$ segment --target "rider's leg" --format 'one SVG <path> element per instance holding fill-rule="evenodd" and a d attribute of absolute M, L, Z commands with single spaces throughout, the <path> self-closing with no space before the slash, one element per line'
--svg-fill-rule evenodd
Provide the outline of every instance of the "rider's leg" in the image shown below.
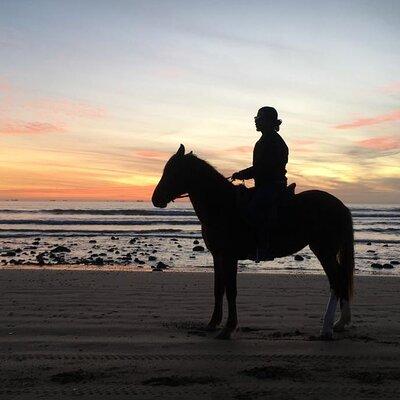
<path fill-rule="evenodd" d="M 269 229 L 268 216 L 273 198 L 273 188 L 266 186 L 255 188 L 255 192 L 246 210 L 245 217 L 248 223 L 254 228 L 256 243 L 256 254 L 250 258 L 254 258 L 257 263 L 262 260 L 272 260 L 271 253 L 269 250 Z"/>
<path fill-rule="evenodd" d="M 271 186 L 266 186 L 259 189 L 261 201 L 259 205 L 260 208 L 258 212 L 259 217 L 258 221 L 257 230 L 257 254 L 256 263 L 262 260 L 269 261 L 275 259 L 272 253 L 271 242 L 271 233 L 272 227 L 274 220 L 274 216 L 271 214 L 274 212 L 273 205 L 276 193 L 275 188 Z"/>
<path fill-rule="evenodd" d="M 274 259 L 271 246 L 270 237 L 271 236 L 269 223 L 265 220 L 264 223 L 261 223 L 257 231 L 257 245 L 256 262 L 263 261 L 270 261 Z"/>

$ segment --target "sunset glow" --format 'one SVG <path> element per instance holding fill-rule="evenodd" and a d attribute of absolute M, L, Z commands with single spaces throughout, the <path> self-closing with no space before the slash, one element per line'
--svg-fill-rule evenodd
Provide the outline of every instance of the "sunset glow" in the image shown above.
<path fill-rule="evenodd" d="M 372 3 L 357 1 L 336 3 L 312 1 L 303 7 L 296 2 L 240 1 L 228 5 L 216 2 L 146 1 L 121 2 L 116 8 L 108 2 L 51 2 L 1 2 L 0 11 L 0 199 L 149 200 L 166 161 L 182 143 L 200 157 L 206 159 L 226 176 L 251 165 L 253 146 L 259 136 L 254 127 L 254 116 L 261 105 L 275 106 L 283 122 L 280 132 L 290 148 L 288 178 L 297 183 L 299 191 L 312 188 L 325 189 L 347 202 L 396 203 L 400 198 L 400 125 L 399 45 L 399 4 L 391 1 Z"/>

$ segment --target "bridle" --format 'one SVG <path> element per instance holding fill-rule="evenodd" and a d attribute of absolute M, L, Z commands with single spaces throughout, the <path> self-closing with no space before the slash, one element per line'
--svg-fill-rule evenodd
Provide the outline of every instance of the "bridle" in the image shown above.
<path fill-rule="evenodd" d="M 173 202 L 178 199 L 183 198 L 189 197 L 189 194 L 183 194 L 181 195 L 180 195 L 171 200 L 171 202 Z"/>

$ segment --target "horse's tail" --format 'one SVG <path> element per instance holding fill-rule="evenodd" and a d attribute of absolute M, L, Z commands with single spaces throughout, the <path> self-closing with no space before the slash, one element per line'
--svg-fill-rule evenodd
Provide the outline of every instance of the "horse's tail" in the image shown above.
<path fill-rule="evenodd" d="M 346 209 L 346 214 L 344 220 L 344 224 L 342 234 L 342 243 L 337 254 L 337 260 L 339 264 L 340 268 L 340 288 L 341 296 L 348 300 L 352 299 L 353 291 L 354 261 L 354 237 L 352 216 L 351 215 L 350 210 Z"/>

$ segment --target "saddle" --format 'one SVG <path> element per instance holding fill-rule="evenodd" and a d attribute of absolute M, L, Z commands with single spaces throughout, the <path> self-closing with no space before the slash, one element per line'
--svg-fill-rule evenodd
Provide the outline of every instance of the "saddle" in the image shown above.
<path fill-rule="evenodd" d="M 278 210 L 284 207 L 294 198 L 295 194 L 296 183 L 292 183 L 279 193 L 274 202 L 270 208 L 270 213 L 274 214 L 277 218 Z M 255 188 L 247 188 L 244 184 L 236 185 L 236 203 L 240 214 L 244 214 L 244 212 L 247 208 L 249 203 L 250 203 L 251 199 L 254 194 Z"/>

